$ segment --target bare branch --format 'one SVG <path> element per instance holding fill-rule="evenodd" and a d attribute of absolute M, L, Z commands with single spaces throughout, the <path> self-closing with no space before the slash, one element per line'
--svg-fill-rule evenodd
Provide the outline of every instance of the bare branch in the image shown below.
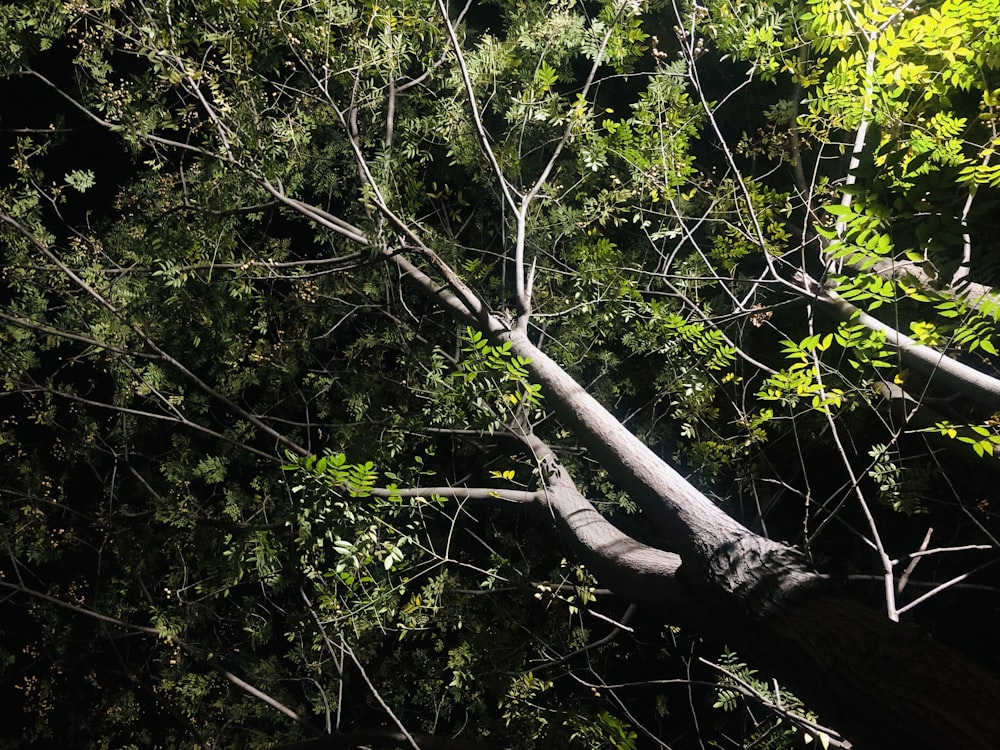
<path fill-rule="evenodd" d="M 33 597 L 54 605 L 121 628 L 127 630 L 154 636 L 158 638 L 164 637 L 164 633 L 157 629 L 133 624 L 95 611 L 84 607 L 78 606 L 41 592 L 26 587 L 22 585 L 0 580 L 0 587 Z"/>
<path fill-rule="evenodd" d="M 273 697 L 248 683 L 217 663 L 213 663 L 214 667 L 228 680 L 245 692 L 275 709 L 309 730 L 312 734 L 318 734 L 316 728 L 305 718 Z"/>
<path fill-rule="evenodd" d="M 998 562 L 998 560 L 991 560 L 972 569 L 967 572 L 954 577 L 934 587 L 934 588 L 903 606 L 899 607 L 897 611 L 901 614 L 917 606 L 943 591 L 964 581 L 973 575 L 992 566 Z"/>
<path fill-rule="evenodd" d="M 490 143 L 490 139 L 482 120 L 473 85 L 457 35 L 455 28 L 451 21 L 450 15 L 445 0 L 437 0 L 437 4 L 447 31 L 448 36 L 459 67 L 460 73 L 469 103 L 475 132 L 479 141 L 481 150 L 488 160 L 495 175 L 505 201 L 513 211 L 517 212 L 518 206 L 515 196 L 515 191 L 507 179 L 501 168 Z"/>
<path fill-rule="evenodd" d="M 260 184 L 273 196 L 280 202 L 313 221 L 363 246 L 369 245 L 369 240 L 362 230 L 317 207 L 287 196 L 280 185 L 274 186 L 267 178 L 259 177 Z"/>

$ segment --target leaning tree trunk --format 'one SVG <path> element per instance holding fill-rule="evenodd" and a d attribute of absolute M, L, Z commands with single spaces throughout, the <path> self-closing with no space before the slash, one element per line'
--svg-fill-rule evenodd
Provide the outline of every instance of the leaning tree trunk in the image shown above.
<path fill-rule="evenodd" d="M 826 578 L 811 569 L 801 552 L 754 534 L 723 512 L 640 441 L 521 332 L 493 330 L 494 337 L 512 342 L 515 353 L 531 359 L 531 376 L 543 386 L 549 405 L 663 532 L 681 565 L 670 552 L 657 561 L 661 577 L 675 576 L 654 586 L 649 574 L 657 568 L 641 564 L 650 554 L 620 538 L 620 533 L 593 522 L 561 525 L 585 551 L 585 557 L 605 583 L 639 604 L 655 610 L 668 622 L 694 625 L 728 643 L 782 680 L 860 748 L 1000 748 L 1000 678 L 970 659 L 904 625 L 891 622 L 831 586 Z M 586 507 L 572 509 L 570 518 L 586 517 Z M 556 492 L 562 479 L 554 472 L 548 479 Z M 608 533 L 607 545 L 589 537 Z"/>
<path fill-rule="evenodd" d="M 439 285 L 398 250 L 385 249 L 386 259 L 414 282 L 421 292 L 460 322 L 480 328 L 495 342 L 511 341 L 513 352 L 528 359 L 532 379 L 543 387 L 549 405 L 665 536 L 671 552 L 653 550 L 610 530 L 589 504 L 572 495 L 572 481 L 554 459 L 549 462 L 550 502 L 561 530 L 606 586 L 658 613 L 666 623 L 692 626 L 732 645 L 767 671 L 783 679 L 808 705 L 819 711 L 860 748 L 1000 749 L 1000 677 L 973 661 L 903 625 L 893 623 L 831 587 L 799 551 L 760 536 L 733 520 L 632 434 L 567 373 L 529 340 L 524 330 L 499 320 L 442 260 L 420 242 L 386 207 L 383 211 L 404 238 L 404 249 L 422 254 L 447 280 Z M 319 209 L 312 209 L 311 219 L 323 218 Z"/>
<path fill-rule="evenodd" d="M 731 583 L 737 595 L 721 595 L 717 585 L 701 574 L 693 575 L 675 554 L 643 545 L 614 527 L 578 493 L 566 492 L 557 481 L 549 494 L 549 508 L 554 511 L 560 529 L 583 562 L 607 588 L 661 617 L 663 621 L 717 637 L 788 684 L 809 706 L 820 711 L 823 723 L 837 728 L 859 748 L 1000 748 L 1000 690 L 996 676 L 962 655 L 927 638 L 914 629 L 890 621 L 822 583 L 820 577 L 801 568 L 796 571 L 820 581 L 812 592 L 799 585 L 797 593 L 781 591 L 788 569 L 774 570 L 772 591 L 743 590 Z M 764 559 L 744 548 L 743 554 L 730 560 L 731 579 L 759 578 Z"/>

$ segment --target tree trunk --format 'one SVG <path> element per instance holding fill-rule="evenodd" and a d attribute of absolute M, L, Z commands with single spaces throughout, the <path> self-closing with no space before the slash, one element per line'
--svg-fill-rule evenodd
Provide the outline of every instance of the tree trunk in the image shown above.
<path fill-rule="evenodd" d="M 801 552 L 753 533 L 728 516 L 636 438 L 566 373 L 519 332 L 505 334 L 517 354 L 530 358 L 532 377 L 543 386 L 549 405 L 667 536 L 667 546 L 679 552 L 680 567 L 672 554 L 649 548 L 642 550 L 616 537 L 614 527 L 601 525 L 595 509 L 570 498 L 557 518 L 602 582 L 638 604 L 657 611 L 667 623 L 693 625 L 727 643 L 779 678 L 859 748 L 905 747 L 935 749 L 1000 748 L 1000 677 L 968 658 L 909 627 L 892 622 L 835 590 L 826 578 L 810 568 Z M 569 480 L 558 466 L 547 466 L 552 493 L 561 493 Z M 665 580 L 654 585 L 647 577 L 658 564 Z M 642 560 L 653 560 L 653 567 L 641 565 Z"/>
<path fill-rule="evenodd" d="M 513 330 L 493 316 L 483 315 L 476 322 L 494 342 L 511 341 L 513 353 L 528 359 L 532 380 L 542 386 L 548 404 L 664 535 L 669 553 L 634 543 L 605 521 L 575 489 L 571 479 L 543 445 L 532 445 L 541 460 L 557 526 L 603 583 L 635 603 L 657 612 L 666 623 L 685 625 L 719 638 L 777 677 L 860 748 L 1000 749 L 1000 676 L 906 626 L 896 624 L 832 589 L 825 577 L 812 570 L 801 552 L 758 535 L 736 522 L 632 434 L 561 367 L 531 342 L 524 330 Z M 475 313 L 398 254 L 391 258 L 426 294 L 466 325 Z"/>
<path fill-rule="evenodd" d="M 780 611 L 746 623 L 725 622 L 725 639 L 757 664 L 764 665 L 783 678 L 794 692 L 855 744 L 856 748 L 925 748 L 929 750 L 1000 749 L 1000 682 L 995 675 L 963 655 L 928 638 L 913 628 L 894 623 L 838 592 L 799 596 Z"/>

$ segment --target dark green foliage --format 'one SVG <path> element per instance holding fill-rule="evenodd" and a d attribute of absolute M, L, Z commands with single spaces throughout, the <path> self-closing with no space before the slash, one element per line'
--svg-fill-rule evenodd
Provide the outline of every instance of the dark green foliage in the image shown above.
<path fill-rule="evenodd" d="M 826 571 L 863 582 L 895 575 L 901 609 L 934 586 L 989 569 L 995 553 L 997 414 L 902 361 L 896 333 L 996 379 L 995 235 L 998 20 L 990 2 L 913 3 L 905 15 L 878 1 L 850 14 L 835 1 L 662 3 L 496 2 L 449 8 L 462 65 L 438 4 L 423 1 L 290 3 L 217 0 L 66 2 L 39 0 L 0 7 L 3 167 L 0 189 L 0 629 L 0 696 L 15 716 L 0 731 L 3 746 L 267 748 L 320 732 L 387 726 L 520 748 L 799 747 L 815 716 L 767 676 L 730 653 L 710 665 L 723 646 L 671 628 L 600 587 L 536 503 L 550 481 L 519 438 L 530 432 L 549 442 L 585 497 L 635 539 L 669 548 L 582 440 L 557 420 L 524 358 L 477 327 L 491 310 L 515 326 L 526 277 L 531 296 L 529 337 L 634 432 L 751 529 L 797 544 Z M 486 309 L 472 325 L 442 312 L 462 290 L 449 271 L 473 288 Z M 859 308 L 836 319 L 813 314 L 834 296 Z M 992 629 L 961 646 L 989 659 Z M 925 621 L 952 637 L 957 627 L 946 611 Z M 930 544 L 945 553 L 910 575 Z M 433 294 L 417 293 L 417 271 L 433 278 Z M 878 315 L 891 330 L 876 329 L 860 312 Z M 409 257 L 415 270 L 402 273 L 391 258 Z"/>

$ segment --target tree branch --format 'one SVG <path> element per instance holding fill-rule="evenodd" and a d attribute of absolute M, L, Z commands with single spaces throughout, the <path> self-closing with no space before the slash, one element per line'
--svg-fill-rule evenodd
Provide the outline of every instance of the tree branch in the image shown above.
<path fill-rule="evenodd" d="M 809 292 L 809 298 L 818 303 L 820 308 L 837 320 L 858 322 L 868 329 L 885 334 L 887 342 L 896 348 L 903 363 L 931 379 L 935 385 L 949 389 L 988 406 L 995 406 L 1000 399 L 1000 380 L 962 363 L 930 347 L 918 343 L 909 337 L 858 308 L 829 289 L 810 279 L 805 279 Z"/>
<path fill-rule="evenodd" d="M 279 443 L 301 455 L 305 455 L 307 451 L 288 437 L 267 425 L 256 415 L 248 411 L 206 383 L 175 358 L 162 349 L 137 325 L 126 319 L 112 303 L 58 258 L 50 247 L 36 238 L 32 232 L 20 222 L 8 215 L 0 213 L 0 221 L 9 225 L 24 237 L 78 287 L 98 304 L 124 323 L 146 346 L 158 355 L 160 360 L 170 365 L 195 385 L 202 392 L 223 404 L 234 413 L 246 419 L 256 427 Z"/>

